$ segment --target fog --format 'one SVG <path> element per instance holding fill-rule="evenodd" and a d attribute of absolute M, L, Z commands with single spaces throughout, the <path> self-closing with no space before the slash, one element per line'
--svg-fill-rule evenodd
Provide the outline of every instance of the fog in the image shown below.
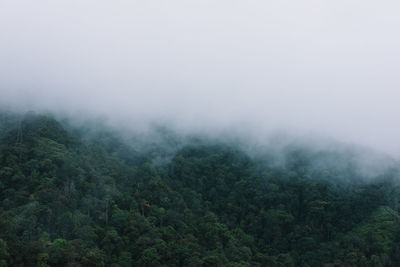
<path fill-rule="evenodd" d="M 399 3 L 395 1 L 344 0 L 328 1 L 255 1 L 225 1 L 128 0 L 106 1 L 95 0 L 37 1 L 2 0 L 0 4 L 0 103 L 2 107 L 23 110 L 45 110 L 77 117 L 98 117 L 106 119 L 112 124 L 135 128 L 157 121 L 194 131 L 229 131 L 263 133 L 282 130 L 296 135 L 319 136 L 367 146 L 396 155 L 400 154 L 399 100 L 400 96 L 400 38 L 398 32 L 400 28 Z"/>

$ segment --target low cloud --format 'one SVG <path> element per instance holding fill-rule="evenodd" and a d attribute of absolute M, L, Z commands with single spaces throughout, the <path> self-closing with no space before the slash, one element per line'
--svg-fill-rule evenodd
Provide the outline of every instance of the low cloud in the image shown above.
<path fill-rule="evenodd" d="M 195 131 L 234 129 L 239 132 L 253 131 L 263 133 L 284 129 L 299 135 L 315 134 L 334 138 L 345 142 L 361 144 L 398 155 L 400 151 L 400 131 L 398 115 L 400 111 L 400 79 L 397 72 L 400 66 L 400 38 L 397 33 L 400 26 L 399 3 L 392 1 L 301 1 L 163 1 L 32 1 L 6 0 L 0 2 L 0 102 L 2 106 L 28 110 L 48 110 L 77 117 L 104 116 L 113 124 L 121 124 L 127 127 L 142 127 L 149 122 L 163 121 L 184 129 Z"/>

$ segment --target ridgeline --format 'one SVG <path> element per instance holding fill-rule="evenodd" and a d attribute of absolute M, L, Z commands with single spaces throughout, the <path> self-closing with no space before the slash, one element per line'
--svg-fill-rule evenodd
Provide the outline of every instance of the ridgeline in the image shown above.
<path fill-rule="evenodd" d="M 166 160 L 156 160 L 166 153 L 163 144 L 152 144 L 152 148 L 139 150 L 110 131 L 99 131 L 97 135 L 87 138 L 83 129 L 75 128 L 48 116 L 31 114 L 19 115 L 2 112 L 0 126 L 0 266 L 258 266 L 400 266 L 400 226 L 398 217 L 399 171 L 395 168 L 389 169 L 376 177 L 364 179 L 351 163 L 335 168 L 330 164 L 322 164 L 317 169 L 313 164 L 321 159 L 332 162 L 342 158 L 347 163 L 347 155 L 328 151 L 313 153 L 302 147 L 293 147 L 285 151 L 283 165 L 268 164 L 268 158 L 250 156 L 234 144 L 223 143 L 213 140 L 201 139 L 183 144 Z"/>

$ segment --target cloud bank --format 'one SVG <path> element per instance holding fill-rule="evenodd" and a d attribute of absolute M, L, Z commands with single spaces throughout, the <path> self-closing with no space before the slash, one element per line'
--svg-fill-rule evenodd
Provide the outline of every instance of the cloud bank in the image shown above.
<path fill-rule="evenodd" d="M 399 14 L 400 4 L 396 1 L 363 1 L 353 0 L 319 1 L 313 0 L 257 1 L 195 0 L 191 1 L 131 0 L 103 1 L 87 0 L 51 1 L 5 0 L 0 2 L 0 104 L 4 106 L 65 112 L 75 115 L 88 114 L 104 116 L 115 122 L 136 125 L 155 120 L 169 121 L 193 129 L 221 129 L 234 125 L 246 129 L 255 129 L 260 132 L 281 129 L 299 133 L 315 133 L 399 154 L 400 150 L 399 102 L 400 96 L 400 59 Z"/>

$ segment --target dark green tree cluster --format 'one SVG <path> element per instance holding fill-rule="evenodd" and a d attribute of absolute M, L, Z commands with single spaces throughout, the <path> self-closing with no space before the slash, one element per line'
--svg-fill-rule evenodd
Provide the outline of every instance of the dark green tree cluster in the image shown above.
<path fill-rule="evenodd" d="M 94 138 L 85 138 L 81 130 L 68 127 L 49 116 L 1 114 L 0 134 L 0 266 L 264 266 L 400 266 L 400 228 L 397 210 L 399 192 L 397 188 L 398 171 L 393 168 L 375 179 L 365 180 L 350 167 L 343 168 L 315 167 L 315 158 L 336 159 L 342 155 L 322 154 L 315 155 L 302 148 L 291 148 L 285 153 L 285 164 L 271 165 L 263 159 L 250 157 L 236 146 L 208 140 L 186 144 L 168 160 L 160 161 L 159 156 L 168 154 L 162 144 L 156 145 L 149 150 L 137 151 L 110 132 L 104 131 Z"/>

